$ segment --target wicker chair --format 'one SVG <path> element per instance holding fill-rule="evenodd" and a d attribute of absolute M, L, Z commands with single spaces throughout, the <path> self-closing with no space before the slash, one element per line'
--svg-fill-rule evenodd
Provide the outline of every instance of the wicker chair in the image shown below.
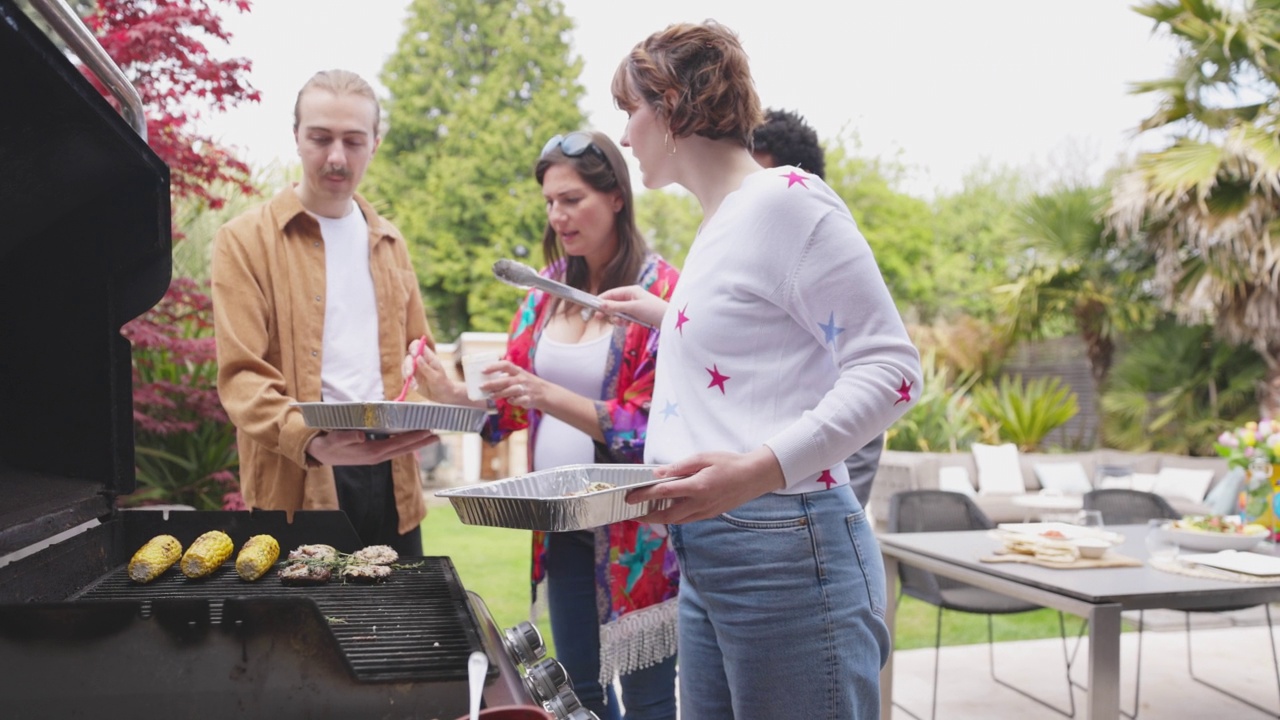
<path fill-rule="evenodd" d="M 1075 708 L 1063 614 L 1058 612 L 1066 674 L 1069 709 L 1064 710 L 1000 679 L 996 674 L 995 666 L 992 616 L 1038 610 L 1040 606 L 976 587 L 900 563 L 899 568 L 900 587 L 897 602 L 905 595 L 936 606 L 934 675 L 930 718 L 936 718 L 939 658 L 943 609 L 986 615 L 988 628 L 989 665 L 992 680 L 1064 716 L 1074 717 Z M 951 531 L 989 529 L 995 526 L 970 498 L 960 493 L 935 490 L 915 490 L 897 493 L 890 498 L 889 532 Z M 919 716 L 895 701 L 895 705 L 918 720 Z"/>
<path fill-rule="evenodd" d="M 1085 494 L 1082 501 L 1083 508 L 1100 510 L 1105 525 L 1140 524 L 1152 519 L 1177 519 L 1182 516 L 1162 497 L 1154 493 L 1127 489 L 1098 489 Z M 1257 604 L 1247 604 L 1233 607 L 1202 608 L 1185 608 L 1185 623 L 1187 643 L 1187 663 L 1189 674 L 1194 681 L 1268 714 L 1279 717 L 1275 711 L 1229 691 L 1195 674 L 1193 665 L 1191 612 L 1220 612 L 1245 609 Z M 1136 720 L 1139 710 L 1142 651 L 1143 611 L 1139 610 L 1138 619 L 1138 641 L 1135 677 L 1134 708 L 1132 713 L 1122 710 L 1122 714 Z M 1278 693 L 1280 693 L 1280 662 L 1271 632 L 1272 622 L 1269 604 L 1264 604 Z"/>
<path fill-rule="evenodd" d="M 1101 512 L 1104 523 L 1108 525 L 1143 524 L 1152 519 L 1177 519 L 1182 516 L 1159 494 L 1128 489 L 1099 489 L 1088 492 L 1082 498 L 1082 508 L 1097 510 Z"/>

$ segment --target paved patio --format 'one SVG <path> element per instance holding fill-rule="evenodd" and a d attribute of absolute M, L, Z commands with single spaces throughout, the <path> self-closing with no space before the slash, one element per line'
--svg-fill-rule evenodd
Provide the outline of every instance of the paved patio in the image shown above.
<path fill-rule="evenodd" d="M 1183 630 L 1183 613 L 1175 611 L 1148 611 L 1148 630 L 1143 635 L 1140 718 L 1149 720 L 1219 718 L 1250 720 L 1273 717 L 1191 680 L 1186 665 L 1187 636 Z M 1196 674 L 1280 713 L 1280 703 L 1262 607 L 1234 613 L 1192 614 Z M 1000 720 L 1026 720 L 1063 717 L 991 681 L 986 644 L 942 648 L 937 717 L 941 720 L 967 719 Z M 1002 679 L 1065 707 L 1067 696 L 1060 639 L 997 643 L 995 647 L 997 672 Z M 928 718 L 932 675 L 933 649 L 899 651 L 895 657 L 895 699 L 923 718 Z M 1121 638 L 1122 663 L 1121 694 L 1123 709 L 1132 711 L 1138 633 L 1126 631 Z M 1084 648 L 1072 674 L 1077 683 L 1085 684 Z M 1075 688 L 1078 717 L 1088 691 Z M 911 716 L 896 707 L 891 720 L 908 720 Z M 1273 607 L 1273 617 L 1280 623 L 1280 607 Z"/>

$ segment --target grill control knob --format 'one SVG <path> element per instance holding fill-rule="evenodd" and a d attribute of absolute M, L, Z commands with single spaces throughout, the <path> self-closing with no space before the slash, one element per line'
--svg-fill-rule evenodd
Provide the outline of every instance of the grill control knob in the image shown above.
<path fill-rule="evenodd" d="M 571 717 L 574 711 L 584 709 L 576 695 L 571 688 L 565 688 L 554 697 L 543 704 L 544 708 L 555 716 L 559 720 L 564 720 Z"/>
<path fill-rule="evenodd" d="M 553 658 L 548 657 L 541 660 L 531 666 L 527 666 L 525 680 L 526 685 L 537 702 L 545 704 L 556 698 L 564 690 L 572 692 L 567 673 L 561 664 Z"/>
<path fill-rule="evenodd" d="M 506 629 L 503 633 L 502 641 L 508 652 L 516 663 L 527 667 L 532 665 L 546 656 L 546 647 L 538 628 L 527 620 L 514 627 Z"/>

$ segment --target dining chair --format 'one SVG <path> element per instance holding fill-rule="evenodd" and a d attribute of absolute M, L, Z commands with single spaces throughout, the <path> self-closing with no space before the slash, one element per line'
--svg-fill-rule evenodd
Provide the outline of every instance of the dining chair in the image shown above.
<path fill-rule="evenodd" d="M 1064 710 L 1049 702 L 1003 680 L 996 675 L 994 645 L 993 616 L 1039 610 L 1040 606 L 950 579 L 903 563 L 898 563 L 900 586 L 896 601 L 899 605 L 903 596 L 909 596 L 936 607 L 933 683 L 930 718 L 936 718 L 942 614 L 944 609 L 986 615 L 987 619 L 990 675 L 994 681 L 1066 717 L 1075 717 L 1074 694 L 1071 683 L 1065 623 L 1062 612 L 1058 613 L 1067 683 L 1069 709 Z M 961 493 L 936 490 L 914 490 L 895 493 L 890 500 L 888 531 L 901 533 L 992 529 L 995 525 L 969 497 Z M 916 720 L 921 717 L 894 700 L 894 704 Z"/>
<path fill-rule="evenodd" d="M 1105 525 L 1140 524 L 1152 519 L 1180 519 L 1182 515 L 1158 494 L 1128 489 L 1098 489 L 1085 494 L 1082 500 L 1082 508 L 1100 510 Z M 1183 608 L 1187 643 L 1187 665 L 1189 674 L 1194 681 L 1265 713 L 1280 718 L 1280 714 L 1195 674 L 1193 662 L 1191 614 L 1197 612 L 1224 612 L 1256 607 L 1258 603 L 1227 607 L 1203 608 Z M 1133 713 L 1121 710 L 1126 717 L 1136 720 L 1139 710 L 1144 610 L 1139 610 L 1138 616 L 1134 703 Z M 1270 644 L 1278 695 L 1280 695 L 1280 662 L 1272 633 L 1272 622 L 1269 603 L 1262 603 L 1265 609 L 1268 637 Z M 1079 645 L 1079 640 L 1071 655 L 1073 661 Z M 1072 681 L 1078 687 L 1084 687 Z"/>

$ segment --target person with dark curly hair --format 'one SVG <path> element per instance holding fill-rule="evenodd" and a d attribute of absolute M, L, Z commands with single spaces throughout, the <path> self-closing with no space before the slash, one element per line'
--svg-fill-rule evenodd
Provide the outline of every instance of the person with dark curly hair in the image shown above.
<path fill-rule="evenodd" d="M 616 104 L 630 116 L 620 144 L 631 149 L 649 190 L 677 183 L 695 196 L 704 212 L 678 284 L 667 301 L 632 285 L 600 293 L 606 314 L 624 313 L 661 326 L 645 458 L 666 481 L 629 492 L 627 502 L 663 501 L 663 509 L 644 515 L 644 522 L 666 523 L 679 561 L 678 638 L 680 714 L 685 720 L 865 719 L 879 716 L 879 673 L 892 648 L 884 615 L 889 599 L 884 565 L 870 521 L 850 488 L 844 460 L 913 406 L 921 388 L 921 363 L 870 249 L 844 201 L 817 176 L 793 165 L 764 169 L 751 155 L 752 135 L 764 119 L 743 48 L 734 32 L 714 21 L 670 26 L 637 44 L 617 67 L 611 87 Z"/>
<path fill-rule="evenodd" d="M 754 144 L 752 154 L 763 167 L 794 166 L 825 179 L 825 164 L 824 153 L 814 129 L 797 113 L 780 109 L 768 109 L 765 114 L 765 122 L 755 129 L 753 137 Z"/>
<path fill-rule="evenodd" d="M 825 158 L 815 130 L 798 114 L 787 110 L 770 109 L 765 112 L 766 121 L 755 129 L 752 155 L 763 167 L 795 166 L 825 179 Z M 845 460 L 852 490 L 862 506 L 866 508 L 884 445 L 884 435 L 882 434 Z"/>

